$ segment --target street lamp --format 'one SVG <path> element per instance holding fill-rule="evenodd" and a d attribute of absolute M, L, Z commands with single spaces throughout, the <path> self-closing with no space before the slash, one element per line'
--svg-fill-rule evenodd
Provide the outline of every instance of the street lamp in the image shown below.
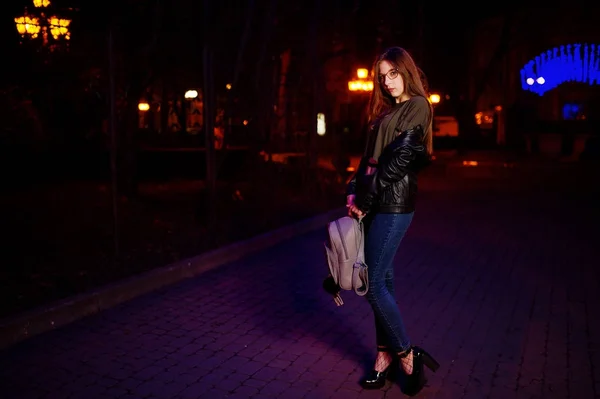
<path fill-rule="evenodd" d="M 326 127 L 325 114 L 323 113 L 318 113 L 317 116 L 317 135 L 322 136 L 326 134 Z"/>
<path fill-rule="evenodd" d="M 57 41 L 63 38 L 68 41 L 70 37 L 69 27 L 71 23 L 70 19 L 64 18 L 54 15 L 48 15 L 43 10 L 50 6 L 50 0 L 33 0 L 34 7 L 37 9 L 42 9 L 41 11 L 29 13 L 26 7 L 24 15 L 14 18 L 17 31 L 23 38 L 34 39 L 41 37 L 44 46 L 49 44 L 50 37 Z M 54 51 L 54 45 L 49 48 Z"/>
<path fill-rule="evenodd" d="M 366 79 L 368 76 L 368 69 L 364 68 L 361 68 L 357 69 L 357 75 L 359 79 Z"/>
<path fill-rule="evenodd" d="M 39 34 L 41 27 L 39 23 L 39 19 L 35 17 L 30 17 L 26 15 L 24 16 L 15 18 L 16 27 L 19 34 L 24 37 L 28 35 L 32 38 L 37 38 Z"/>
<path fill-rule="evenodd" d="M 362 92 L 368 92 L 372 91 L 374 86 L 372 80 L 366 80 L 368 76 L 368 70 L 365 68 L 358 68 L 356 74 L 358 79 L 352 80 L 348 82 L 348 87 L 350 91 L 355 92 L 357 91 Z"/>
<path fill-rule="evenodd" d="M 184 97 L 184 98 L 188 100 L 192 100 L 198 97 L 198 91 L 193 89 L 185 92 Z"/>

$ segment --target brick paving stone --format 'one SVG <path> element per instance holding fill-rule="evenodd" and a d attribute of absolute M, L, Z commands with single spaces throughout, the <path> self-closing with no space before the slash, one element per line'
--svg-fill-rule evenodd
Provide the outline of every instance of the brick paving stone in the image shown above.
<path fill-rule="evenodd" d="M 572 166 L 557 166 L 543 170 L 514 169 L 495 179 L 489 174 L 453 176 L 456 171 L 424 177 L 415 219 L 396 258 L 397 296 L 412 342 L 426 348 L 442 365 L 436 374 L 431 373 L 420 398 L 483 399 L 532 398 L 555 399 L 600 399 L 600 289 L 599 247 L 594 240 L 600 220 L 598 189 L 591 185 L 576 185 L 570 177 L 580 171 Z M 398 382 L 378 391 L 364 391 L 358 383 L 375 357 L 372 315 L 365 300 L 349 292 L 341 293 L 346 304 L 338 309 L 320 285 L 326 271 L 322 249 L 324 231 L 316 231 L 247 257 L 28 340 L 0 352 L 0 399 L 48 398 L 81 399 L 106 398 L 211 398 L 287 398 L 403 398 Z"/>

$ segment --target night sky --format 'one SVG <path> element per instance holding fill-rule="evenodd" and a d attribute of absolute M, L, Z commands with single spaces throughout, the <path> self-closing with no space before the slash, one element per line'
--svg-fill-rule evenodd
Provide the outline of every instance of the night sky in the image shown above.
<path fill-rule="evenodd" d="M 377 38 L 384 31 L 384 39 L 380 46 L 399 45 L 410 50 L 427 75 L 432 89 L 444 91 L 453 89 L 452 85 L 464 85 L 465 64 L 473 28 L 479 21 L 508 12 L 511 4 L 491 7 L 464 8 L 452 2 L 422 2 L 421 7 L 415 2 L 392 0 L 383 0 L 376 2 L 364 0 L 330 0 L 318 2 L 320 15 L 318 29 L 328 29 L 344 19 L 352 21 L 349 31 L 340 31 L 341 35 L 353 34 L 358 42 L 358 58 L 366 64 L 370 64 L 377 49 Z M 185 49 L 177 49 L 169 57 L 176 63 L 180 55 L 184 61 L 200 55 L 202 33 L 207 29 L 219 52 L 234 54 L 242 33 L 248 0 L 229 0 L 209 1 L 216 18 L 210 19 L 217 22 L 211 27 L 202 26 L 202 0 L 180 0 L 165 3 L 166 7 L 161 22 L 165 40 L 171 40 L 175 45 L 186 42 Z M 117 15 L 116 23 L 128 27 L 131 35 L 141 35 L 142 39 L 150 35 L 149 26 L 155 1 L 136 0 L 95 2 L 79 0 L 53 0 L 53 5 L 61 7 L 75 7 L 81 9 L 72 24 L 73 42 L 83 35 L 76 35 L 77 29 L 97 33 L 104 32 L 110 14 Z M 290 37 L 276 36 L 273 40 L 306 40 L 313 3 L 309 1 L 299 2 L 288 2 L 277 0 L 276 4 L 281 15 L 279 29 L 283 26 L 289 26 L 298 32 L 290 32 Z M 5 3 L 2 8 L 1 26 L 3 53 L 10 54 L 17 46 L 18 38 L 13 21 L 14 16 L 22 13 L 24 6 L 32 7 L 32 0 L 19 0 Z M 527 0 L 518 2 L 518 10 L 527 7 L 531 9 L 549 9 L 545 2 Z M 264 14 L 271 0 L 254 0 L 257 10 L 257 15 Z M 259 18 L 253 27 L 253 34 L 258 35 L 263 28 Z M 16 57 L 9 67 L 19 69 L 20 58 Z M 582 7 L 583 2 L 569 2 L 568 7 Z M 568 22 L 556 29 L 568 29 Z M 599 6 L 585 5 L 586 9 Z"/>

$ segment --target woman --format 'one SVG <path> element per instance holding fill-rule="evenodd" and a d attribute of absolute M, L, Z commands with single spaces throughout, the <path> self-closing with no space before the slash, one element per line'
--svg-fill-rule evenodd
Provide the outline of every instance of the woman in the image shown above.
<path fill-rule="evenodd" d="M 393 259 L 413 217 L 417 188 L 417 173 L 430 162 L 432 148 L 432 110 L 418 69 L 408 52 L 398 47 L 393 47 L 381 54 L 374 63 L 374 86 L 369 107 L 369 127 L 365 153 L 357 172 L 348 185 L 347 205 L 350 217 L 364 217 L 365 233 L 365 258 L 368 268 L 369 290 L 366 296 L 374 312 L 377 344 L 377 355 L 374 368 L 360 383 L 366 389 L 378 389 L 384 386 L 387 379 L 392 377 L 396 368 L 401 367 L 406 377 L 402 387 L 405 394 L 416 395 L 425 385 L 424 364 L 434 371 L 440 366 L 433 358 L 422 349 L 411 344 L 394 297 Z"/>

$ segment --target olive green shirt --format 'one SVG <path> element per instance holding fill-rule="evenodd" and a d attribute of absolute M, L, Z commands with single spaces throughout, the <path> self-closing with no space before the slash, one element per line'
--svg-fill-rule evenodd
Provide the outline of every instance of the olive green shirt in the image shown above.
<path fill-rule="evenodd" d="M 365 154 L 365 156 L 370 157 L 377 160 L 385 147 L 395 139 L 398 135 L 404 131 L 415 127 L 420 124 L 425 132 L 429 129 L 431 114 L 430 104 L 426 98 L 421 96 L 414 96 L 408 100 L 394 105 L 387 114 L 382 117 L 378 125 L 371 132 Z"/>

